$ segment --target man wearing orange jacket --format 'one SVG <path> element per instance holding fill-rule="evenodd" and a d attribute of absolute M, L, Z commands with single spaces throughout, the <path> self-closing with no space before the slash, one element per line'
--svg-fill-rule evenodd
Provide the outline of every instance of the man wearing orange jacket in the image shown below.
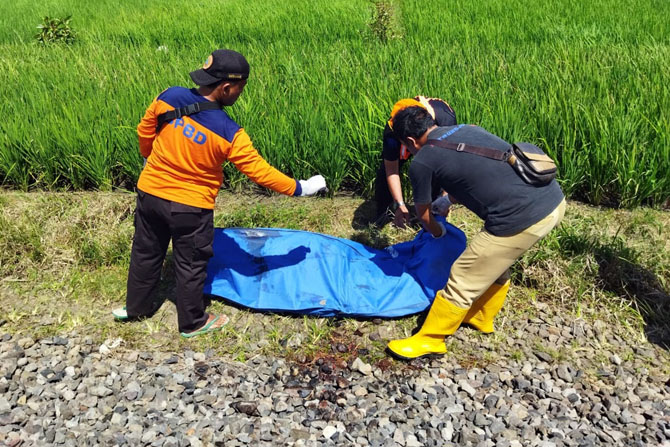
<path fill-rule="evenodd" d="M 295 196 L 310 196 L 327 187 L 321 175 L 298 181 L 283 174 L 267 163 L 258 153 L 247 134 L 221 107 L 233 105 L 244 90 L 249 74 L 249 65 L 243 55 L 232 50 L 220 49 L 211 54 L 201 69 L 191 72 L 190 76 L 198 88 L 171 87 L 161 93 L 148 108 L 137 128 L 141 155 L 147 160 L 137 185 L 137 203 L 135 217 L 135 228 L 127 286 L 126 307 L 112 311 L 117 321 L 151 316 L 162 305 L 153 298 L 168 246 L 172 239 L 176 281 L 176 302 L 179 329 L 183 337 L 190 337 L 222 328 L 228 321 L 227 316 L 207 314 L 203 290 L 208 260 L 213 254 L 212 247 L 214 231 L 213 212 L 216 197 L 223 181 L 222 164 L 229 161 L 256 183 L 283 194 Z"/>

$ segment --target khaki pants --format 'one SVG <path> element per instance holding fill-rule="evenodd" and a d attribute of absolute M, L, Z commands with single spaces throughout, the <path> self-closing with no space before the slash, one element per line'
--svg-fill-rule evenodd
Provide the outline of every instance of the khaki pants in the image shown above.
<path fill-rule="evenodd" d="M 438 292 L 444 299 L 461 308 L 468 308 L 520 257 L 531 247 L 560 223 L 564 216 L 566 203 L 564 199 L 548 216 L 521 232 L 510 236 L 503 237 L 495 236 L 483 229 L 471 241 L 466 249 L 452 266 L 449 279 L 444 289 Z"/>

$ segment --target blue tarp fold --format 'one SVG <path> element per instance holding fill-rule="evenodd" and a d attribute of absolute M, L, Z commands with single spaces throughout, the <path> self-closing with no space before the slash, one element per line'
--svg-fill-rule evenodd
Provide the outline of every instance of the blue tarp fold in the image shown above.
<path fill-rule="evenodd" d="M 437 291 L 446 284 L 452 264 L 465 248 L 466 240 L 462 231 L 444 221 L 448 232 L 442 239 L 435 239 L 428 233 L 420 231 L 414 240 L 389 246 L 385 249 L 374 249 L 353 241 L 317 233 L 284 229 L 250 229 L 238 228 L 216 229 L 213 248 L 215 254 L 209 263 L 204 293 L 218 296 L 255 310 L 306 314 L 325 316 L 397 317 L 421 312 L 429 306 Z"/>

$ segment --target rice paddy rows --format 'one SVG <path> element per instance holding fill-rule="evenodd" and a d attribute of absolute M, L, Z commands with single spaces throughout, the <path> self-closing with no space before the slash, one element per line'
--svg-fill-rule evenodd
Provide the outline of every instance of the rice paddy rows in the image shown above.
<path fill-rule="evenodd" d="M 38 3 L 16 0 L 0 18 L 0 143 L 0 184 L 17 189 L 107 189 L 132 186 L 142 167 L 134 130 L 147 105 L 160 91 L 172 85 L 192 86 L 188 72 L 198 67 L 215 47 L 233 48 L 246 55 L 251 65 L 251 77 L 245 93 L 230 112 L 248 131 L 261 153 L 275 166 L 299 178 L 322 172 L 333 190 L 347 188 L 369 193 L 380 157 L 381 132 L 392 104 L 399 98 L 421 94 L 444 98 L 455 108 L 459 121 L 478 124 L 508 140 L 541 143 L 559 161 L 562 186 L 569 195 L 595 203 L 629 206 L 642 204 L 663 205 L 670 197 L 670 17 L 670 2 L 597 0 L 591 2 L 538 0 L 423 2 L 419 0 L 388 0 L 385 4 L 392 18 L 387 40 L 379 38 L 379 27 L 374 25 L 375 3 L 350 0 L 212 2 L 144 4 L 127 0 L 52 0 Z M 38 45 L 33 36 L 44 15 L 63 17 L 73 13 L 74 45 Z M 242 176 L 229 166 L 225 168 L 229 185 L 245 184 Z"/>

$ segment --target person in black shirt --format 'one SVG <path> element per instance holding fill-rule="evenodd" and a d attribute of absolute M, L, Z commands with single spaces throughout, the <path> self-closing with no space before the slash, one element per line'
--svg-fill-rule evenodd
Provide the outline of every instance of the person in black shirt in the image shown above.
<path fill-rule="evenodd" d="M 410 359 L 432 354 L 442 354 L 446 352 L 444 337 L 454 333 L 462 323 L 467 323 L 484 332 L 493 332 L 493 319 L 503 305 L 510 283 L 505 274 L 510 266 L 527 250 L 559 224 L 563 217 L 566 205 L 563 193 L 555 180 L 544 186 L 538 187 L 525 183 L 508 163 L 465 152 L 447 149 L 426 142 L 430 140 L 440 140 L 506 151 L 511 145 L 480 127 L 472 125 L 438 127 L 425 108 L 414 106 L 399 111 L 393 119 L 393 129 L 396 136 L 414 155 L 409 170 L 417 215 L 426 230 L 438 239 L 446 233 L 444 226 L 435 219 L 431 213 L 437 202 L 441 202 L 441 209 L 448 208 L 449 202 L 462 204 L 484 220 L 484 228 L 472 238 L 466 249 L 454 263 L 444 289 L 439 290 L 420 330 L 410 338 L 389 341 L 388 348 L 392 355 L 404 359 Z M 432 188 L 436 184 L 449 193 L 432 203 Z"/>
<path fill-rule="evenodd" d="M 383 137 L 382 161 L 377 173 L 375 184 L 375 198 L 377 213 L 377 221 L 382 222 L 390 210 L 393 215 L 393 221 L 396 226 L 403 227 L 409 218 L 409 211 L 404 201 L 400 177 L 400 170 L 404 163 L 411 155 L 404 144 L 399 141 L 394 134 L 391 126 L 393 117 L 400 111 L 407 107 L 414 106 L 425 108 L 439 126 L 449 126 L 457 124 L 455 113 L 451 106 L 441 99 L 417 96 L 412 99 L 403 99 L 397 102 L 392 109 L 391 116 L 384 129 Z"/>

